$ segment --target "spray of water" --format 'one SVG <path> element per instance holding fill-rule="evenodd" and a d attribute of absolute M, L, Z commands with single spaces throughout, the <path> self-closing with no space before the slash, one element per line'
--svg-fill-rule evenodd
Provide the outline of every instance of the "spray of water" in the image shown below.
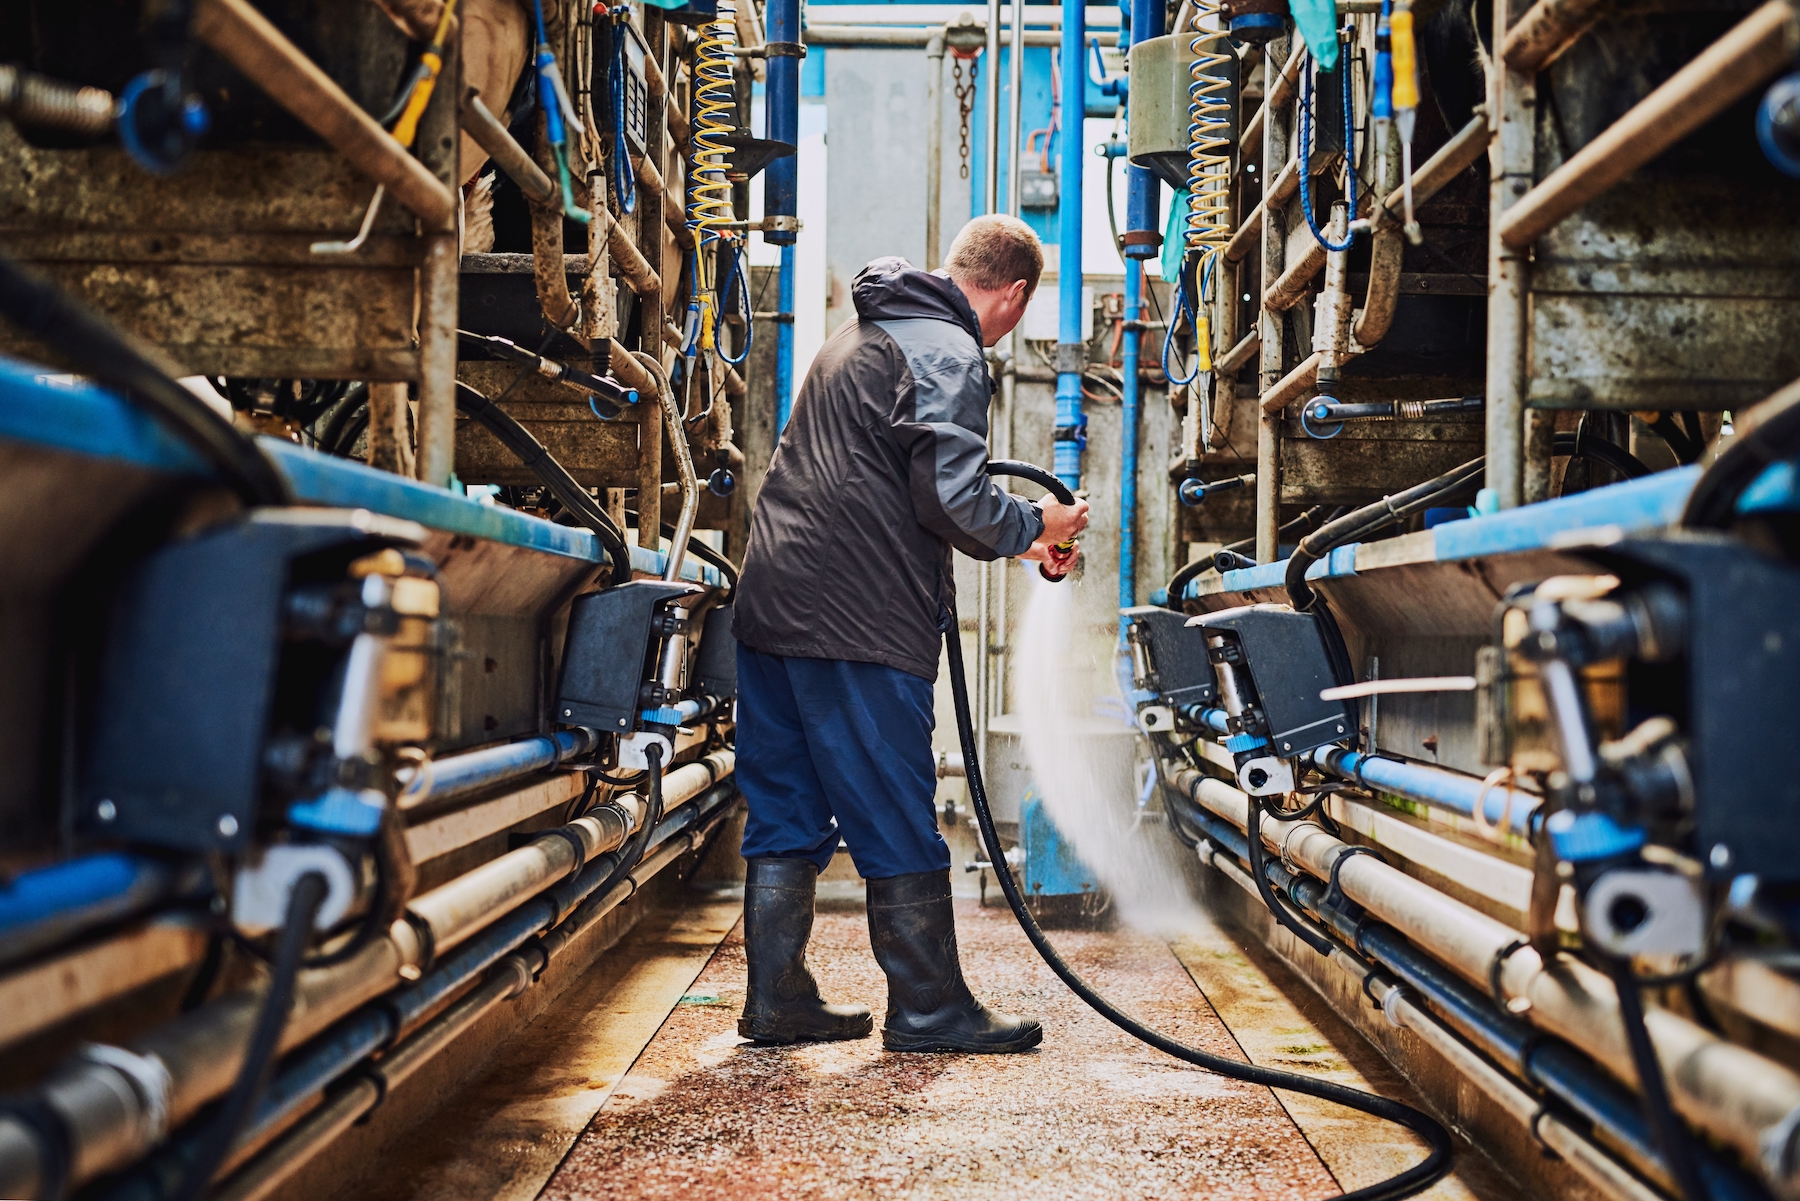
<path fill-rule="evenodd" d="M 1078 631 L 1072 586 L 1048 584 L 1027 573 L 1032 582 L 1015 665 L 1015 698 L 1024 723 L 1023 744 L 1035 786 L 1055 824 L 1113 898 L 1124 922 L 1147 932 L 1170 937 L 1204 923 L 1178 867 L 1177 846 L 1160 825 L 1142 821 L 1134 765 L 1143 752 L 1140 738 L 1115 717 L 1096 717 L 1096 702 L 1117 692 L 1097 645 Z"/>

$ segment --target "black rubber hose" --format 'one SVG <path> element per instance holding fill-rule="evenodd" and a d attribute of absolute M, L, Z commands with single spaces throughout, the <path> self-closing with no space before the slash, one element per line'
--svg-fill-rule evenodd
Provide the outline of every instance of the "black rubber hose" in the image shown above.
<path fill-rule="evenodd" d="M 1275 894 L 1267 878 L 1264 849 L 1261 836 L 1262 798 L 1250 795 L 1247 808 L 1247 856 L 1251 875 L 1263 902 L 1277 922 L 1318 954 L 1329 957 L 1333 948 L 1330 938 L 1291 913 Z"/>
<path fill-rule="evenodd" d="M 1737 503 L 1743 492 L 1771 463 L 1792 456 L 1800 447 L 1800 382 L 1788 386 L 1735 418 L 1735 436 L 1697 483 L 1688 501 L 1680 523 L 1687 528 L 1720 530 L 1729 529 L 1735 520 Z"/>
<path fill-rule="evenodd" d="M 992 460 L 986 466 L 985 471 L 990 476 L 1008 476 L 1025 479 L 1044 488 L 1052 494 L 1061 505 L 1071 506 L 1077 502 L 1072 491 L 1054 474 L 1037 465 L 1017 460 Z"/>
<path fill-rule="evenodd" d="M 1553 455 L 1558 457 L 1569 456 L 1585 457 L 1608 467 L 1627 479 L 1643 478 L 1651 473 L 1650 469 L 1640 460 L 1609 440 L 1597 436 L 1584 429 L 1575 433 L 1558 433 L 1553 440 Z"/>
<path fill-rule="evenodd" d="M 526 428 L 497 405 L 465 383 L 456 384 L 456 408 L 484 427 L 506 446 L 547 487 L 563 506 L 587 524 L 607 553 L 612 564 L 612 584 L 622 584 L 632 579 L 630 555 L 621 531 L 588 493 Z"/>
<path fill-rule="evenodd" d="M 1336 518 L 1302 539 L 1287 561 L 1285 583 L 1292 607 L 1303 612 L 1311 612 L 1316 595 L 1304 578 L 1311 564 L 1325 558 L 1335 547 L 1359 540 L 1384 527 L 1399 521 L 1474 483 L 1485 471 L 1486 461 L 1484 457 L 1475 459 L 1437 477 Z"/>
<path fill-rule="evenodd" d="M 1277 542 L 1307 534 L 1326 522 L 1349 511 L 1348 506 L 1331 507 L 1320 505 L 1311 507 L 1277 529 Z M 1202 573 L 1217 566 L 1218 560 L 1214 557 L 1185 565 L 1172 577 L 1167 589 L 1167 607 L 1179 611 L 1182 595 L 1190 583 Z M 1254 546 L 1255 538 L 1250 537 L 1225 545 L 1221 551 L 1237 554 L 1248 551 Z"/>
<path fill-rule="evenodd" d="M 247 505 L 285 505 L 292 500 L 284 478 L 253 441 L 157 366 L 115 326 L 55 286 L 24 271 L 7 257 L 0 256 L 0 312 L 25 332 L 36 337 L 67 358 L 77 371 L 119 391 L 125 398 L 151 414 L 206 461 Z"/>
<path fill-rule="evenodd" d="M 215 1174 L 232 1149 L 243 1124 L 258 1103 L 273 1073 L 281 1035 L 293 1005 L 297 975 L 320 908 L 326 899 L 329 886 L 323 873 L 309 872 L 296 881 L 290 893 L 264 999 L 251 1032 L 238 1075 L 201 1138 L 182 1180 L 171 1195 L 172 1201 L 195 1201 L 205 1194 Z"/>
<path fill-rule="evenodd" d="M 1188 1046 L 1147 1027 L 1111 1004 L 1065 962 L 1032 916 L 1010 871 L 1002 866 L 995 873 L 1002 892 L 1029 940 L 1052 971 L 1094 1011 L 1137 1039 L 1180 1060 L 1233 1079 L 1309 1095 L 1406 1126 L 1424 1138 L 1432 1149 L 1422 1162 L 1381 1183 L 1341 1194 L 1339 1201 L 1391 1201 L 1421 1192 L 1446 1175 L 1451 1166 L 1452 1142 L 1442 1125 L 1418 1109 L 1365 1092 L 1327 1081 L 1218 1056 Z M 970 794 L 990 863 L 1005 865 L 1004 853 L 985 790 L 974 733 L 958 627 L 954 612 L 945 636 L 954 706 Z"/>
<path fill-rule="evenodd" d="M 328 453 L 337 454 L 347 453 L 347 447 L 340 450 L 339 445 L 345 432 L 359 412 L 366 414 L 368 406 L 369 388 L 367 382 L 359 382 L 351 388 L 333 410 L 323 429 L 316 435 L 316 445 Z"/>
<path fill-rule="evenodd" d="M 1687 1128 L 1674 1112 L 1658 1057 L 1646 1026 L 1639 981 L 1635 977 L 1629 960 L 1608 957 L 1606 965 L 1619 999 L 1622 1020 L 1644 1104 L 1645 1115 L 1654 1132 L 1666 1166 L 1684 1201 L 1706 1201 L 1709 1195 L 1701 1177 L 1696 1150 Z"/>

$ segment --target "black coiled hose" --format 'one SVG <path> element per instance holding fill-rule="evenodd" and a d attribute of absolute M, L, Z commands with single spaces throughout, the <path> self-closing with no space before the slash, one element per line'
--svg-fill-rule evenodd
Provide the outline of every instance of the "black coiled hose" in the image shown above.
<path fill-rule="evenodd" d="M 1226 1077 L 1313 1096 L 1406 1126 L 1425 1139 L 1432 1149 L 1423 1161 L 1383 1182 L 1342 1194 L 1343 1201 L 1393 1201 L 1425 1190 L 1450 1171 L 1453 1145 L 1445 1128 L 1421 1110 L 1367 1092 L 1307 1076 L 1230 1059 L 1193 1048 L 1145 1026 L 1107 1001 L 1062 958 L 1031 914 L 1005 860 L 1005 855 L 986 794 L 975 737 L 958 625 L 954 611 L 944 633 L 953 701 L 969 790 L 983 840 L 1003 894 L 1029 940 L 1052 971 L 1093 1010 L 1133 1037 L 1175 1058 Z M 990 462 L 989 474 L 1014 474 L 1012 462 Z M 1025 479 L 1050 474 L 1030 464 Z"/>

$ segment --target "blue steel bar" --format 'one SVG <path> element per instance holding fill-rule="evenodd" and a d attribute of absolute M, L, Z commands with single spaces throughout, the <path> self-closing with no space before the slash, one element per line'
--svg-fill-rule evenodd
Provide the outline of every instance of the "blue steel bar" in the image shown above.
<path fill-rule="evenodd" d="M 1336 747 L 1321 747 L 1312 755 L 1317 766 L 1335 776 L 1421 803 L 1449 810 L 1465 816 L 1474 816 L 1477 802 L 1481 800 L 1485 822 L 1496 825 L 1504 818 L 1508 828 L 1523 835 L 1529 832 L 1531 816 L 1541 803 L 1541 798 L 1531 793 L 1501 786 L 1487 787 L 1481 779 L 1460 772 L 1349 751 Z"/>
<path fill-rule="evenodd" d="M 75 936 L 78 932 L 137 913 L 199 884 L 198 871 L 180 868 L 168 861 L 143 855 L 105 853 L 74 859 L 17 875 L 0 883 L 0 963 L 16 959 Z"/>

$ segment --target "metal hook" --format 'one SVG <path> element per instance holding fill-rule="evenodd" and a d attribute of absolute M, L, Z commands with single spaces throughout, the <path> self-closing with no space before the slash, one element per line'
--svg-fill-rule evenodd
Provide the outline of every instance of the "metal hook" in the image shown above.
<path fill-rule="evenodd" d="M 371 234 L 372 228 L 385 196 L 385 186 L 379 184 L 363 217 L 357 236 L 348 241 L 326 241 L 311 243 L 310 250 L 313 255 L 343 255 L 354 254 L 362 248 Z"/>

